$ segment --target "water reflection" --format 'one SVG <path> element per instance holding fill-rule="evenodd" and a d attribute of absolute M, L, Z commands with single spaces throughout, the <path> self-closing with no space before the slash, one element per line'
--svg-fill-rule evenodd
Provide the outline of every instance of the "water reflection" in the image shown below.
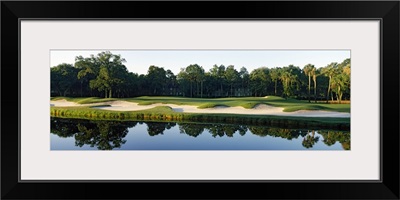
<path fill-rule="evenodd" d="M 343 131 L 321 130 L 289 129 L 260 126 L 251 126 L 231 124 L 211 124 L 163 122 L 134 122 L 112 121 L 97 121 L 70 119 L 51 118 L 51 133 L 57 137 L 52 137 L 52 150 L 60 149 L 66 143 L 68 138 L 74 140 L 74 147 L 68 146 L 62 149 L 96 149 L 101 150 L 124 149 L 128 150 L 139 149 L 218 149 L 285 149 L 289 150 L 296 149 L 320 149 L 325 150 L 333 149 L 338 150 L 337 145 L 342 147 L 339 149 L 350 150 L 350 132 Z M 191 140 L 175 134 L 190 136 Z M 125 145 L 129 139 L 131 145 Z M 288 143 L 281 140 L 292 141 Z M 161 138 L 156 140 L 150 138 Z M 230 137 L 235 140 L 228 140 Z M 186 146 L 190 144 L 195 146 Z M 250 145 L 258 145 L 257 147 Z"/>

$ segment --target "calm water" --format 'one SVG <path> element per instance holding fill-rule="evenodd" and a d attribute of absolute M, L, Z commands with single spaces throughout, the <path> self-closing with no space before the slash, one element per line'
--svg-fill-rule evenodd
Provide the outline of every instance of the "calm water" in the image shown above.
<path fill-rule="evenodd" d="M 290 129 L 260 126 L 249 126 L 230 124 L 210 124 L 163 122 L 132 122 L 110 121 L 96 121 L 69 119 L 51 118 L 51 150 L 350 150 L 350 131 Z"/>

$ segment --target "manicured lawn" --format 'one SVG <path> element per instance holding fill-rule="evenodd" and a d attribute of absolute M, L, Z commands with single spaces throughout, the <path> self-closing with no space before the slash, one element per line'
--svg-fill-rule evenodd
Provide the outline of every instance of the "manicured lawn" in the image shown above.
<path fill-rule="evenodd" d="M 167 106 L 158 106 L 150 109 L 137 111 L 114 111 L 94 109 L 88 106 L 84 106 L 82 107 L 50 107 L 50 113 L 52 117 L 75 118 L 97 120 L 140 120 L 145 121 L 149 120 L 154 121 L 180 121 L 203 122 L 228 123 L 250 125 L 282 126 L 287 128 L 290 127 L 294 128 L 297 127 L 309 128 L 314 127 L 346 130 L 350 130 L 350 118 L 335 118 L 313 117 L 298 117 L 280 116 L 258 115 L 248 115 L 226 114 L 193 113 L 186 113 L 176 112 Z"/>
<path fill-rule="evenodd" d="M 259 104 L 265 104 L 278 107 L 283 107 L 285 112 L 291 112 L 299 110 L 323 110 L 327 111 L 350 112 L 350 104 L 337 104 L 315 103 L 310 103 L 306 100 L 285 99 L 280 97 L 272 96 L 267 97 L 269 98 L 259 97 L 245 97 L 223 98 L 190 98 L 178 97 L 148 96 L 141 97 L 116 99 L 118 98 L 104 98 L 92 97 L 78 98 L 58 97 L 54 97 L 50 100 L 56 100 L 63 99 L 81 104 L 95 103 L 119 100 L 121 100 L 138 103 L 140 105 L 150 105 L 156 103 L 172 104 L 183 105 L 191 105 L 198 106 L 198 108 L 211 108 L 217 106 L 231 106 L 229 107 L 240 106 L 249 109 Z"/>
<path fill-rule="evenodd" d="M 51 97 L 51 100 L 55 100 L 53 101 L 60 100 L 65 99 L 65 100 L 73 102 L 80 104 L 98 103 L 105 102 L 114 101 L 119 99 L 112 98 L 108 98 L 92 97 L 77 97 L 73 98 L 69 97 Z"/>

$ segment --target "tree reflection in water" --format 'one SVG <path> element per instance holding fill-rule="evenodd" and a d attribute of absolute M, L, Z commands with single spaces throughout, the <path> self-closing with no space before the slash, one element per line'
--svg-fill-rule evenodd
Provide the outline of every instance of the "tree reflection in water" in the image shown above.
<path fill-rule="evenodd" d="M 324 138 L 323 141 L 326 145 L 330 146 L 336 143 L 337 142 L 341 143 L 342 147 L 346 150 L 350 150 L 350 132 L 336 131 L 328 130 L 319 130 L 318 133 Z"/>
<path fill-rule="evenodd" d="M 311 134 L 307 130 L 308 134 L 304 137 L 303 138 L 302 144 L 305 148 L 309 149 L 307 148 L 312 148 L 315 144 L 316 143 L 318 142 L 319 138 L 319 136 L 315 136 L 315 131 L 313 130 L 312 129 Z"/>
<path fill-rule="evenodd" d="M 184 123 L 183 124 L 179 124 L 179 129 L 180 133 L 186 134 L 193 137 L 196 137 L 202 133 L 203 133 L 204 129 L 204 125 L 200 124 L 196 124 Z"/>
<path fill-rule="evenodd" d="M 176 123 L 170 122 L 165 122 L 167 123 L 161 122 L 145 122 L 146 125 L 147 123 L 147 130 L 149 135 L 151 136 L 155 136 L 161 134 L 161 136 L 166 129 L 168 130 L 176 125 Z"/>
<path fill-rule="evenodd" d="M 188 123 L 160 122 L 104 121 L 95 121 L 71 119 L 51 118 L 51 133 L 63 138 L 74 137 L 75 141 L 75 146 L 81 147 L 88 144 L 91 147 L 95 147 L 100 150 L 110 150 L 121 147 L 126 142 L 125 138 L 129 131 L 128 129 L 135 127 L 138 123 L 147 125 L 147 133 L 151 136 L 158 136 L 163 135 L 165 130 L 168 130 L 178 125 L 179 132 L 195 138 L 205 132 L 209 132 L 213 138 L 222 137 L 240 137 L 248 133 L 262 137 L 270 136 L 271 137 L 277 137 L 289 140 L 301 138 L 303 147 L 307 148 L 311 148 L 320 141 L 320 135 L 322 138 L 322 142 L 328 146 L 331 146 L 338 142 L 342 145 L 343 149 L 350 150 L 350 132 L 346 131 L 320 130 L 289 129 L 261 126 L 249 126 L 233 124 L 210 124 Z M 319 136 L 315 135 L 317 131 Z"/>
<path fill-rule="evenodd" d="M 61 137 L 75 137 L 75 145 L 81 147 L 84 145 L 88 145 L 91 147 L 96 147 L 100 150 L 111 150 L 115 148 L 119 148 L 127 142 L 123 138 L 129 133 L 128 128 L 134 127 L 138 122 L 127 122 L 105 121 L 72 120 L 67 119 L 51 118 L 51 133 L 55 134 Z"/>

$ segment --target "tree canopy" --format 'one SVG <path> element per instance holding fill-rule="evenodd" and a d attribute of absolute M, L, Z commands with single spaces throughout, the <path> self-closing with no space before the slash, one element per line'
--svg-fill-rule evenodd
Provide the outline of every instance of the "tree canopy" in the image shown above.
<path fill-rule="evenodd" d="M 88 57 L 77 56 L 73 64 L 64 63 L 51 67 L 51 96 L 85 97 L 89 96 L 110 98 L 114 97 L 123 98 L 141 96 L 180 96 L 201 98 L 255 96 L 277 95 L 287 98 L 307 99 L 311 101 L 312 96 L 315 101 L 334 100 L 340 103 L 344 100 L 350 100 L 350 86 L 351 64 L 350 57 L 340 63 L 332 62 L 323 67 L 317 68 L 311 63 L 301 67 L 292 65 L 285 66 L 269 67 L 263 66 L 256 68 L 250 72 L 243 66 L 239 67 L 231 65 L 215 64 L 208 72 L 199 63 L 193 63 L 186 66 L 178 66 L 182 69 L 177 75 L 161 66 L 150 65 L 146 74 L 138 74 L 134 72 L 129 72 L 124 64 L 126 60 L 119 55 L 115 55 L 107 51 Z"/>

